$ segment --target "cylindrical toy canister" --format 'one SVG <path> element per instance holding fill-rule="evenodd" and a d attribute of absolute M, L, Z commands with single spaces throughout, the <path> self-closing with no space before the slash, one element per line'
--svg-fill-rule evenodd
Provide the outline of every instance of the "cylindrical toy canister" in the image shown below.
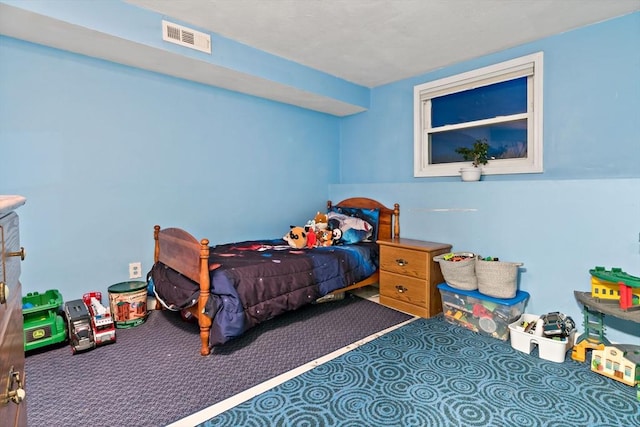
<path fill-rule="evenodd" d="M 114 284 L 108 288 L 110 307 L 116 328 L 131 328 L 145 322 L 147 315 L 147 287 L 146 282 L 140 281 L 131 281 Z"/>

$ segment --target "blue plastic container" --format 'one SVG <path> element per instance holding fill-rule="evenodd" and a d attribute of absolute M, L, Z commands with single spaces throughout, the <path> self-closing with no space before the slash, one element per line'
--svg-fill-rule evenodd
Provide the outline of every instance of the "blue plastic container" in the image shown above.
<path fill-rule="evenodd" d="M 440 291 L 445 319 L 449 322 L 479 333 L 505 341 L 509 339 L 509 324 L 519 319 L 529 298 L 529 294 L 524 291 L 517 291 L 516 297 L 508 299 L 500 299 L 485 295 L 476 290 L 472 291 L 461 290 L 449 286 L 445 283 L 440 283 L 438 287 Z"/>

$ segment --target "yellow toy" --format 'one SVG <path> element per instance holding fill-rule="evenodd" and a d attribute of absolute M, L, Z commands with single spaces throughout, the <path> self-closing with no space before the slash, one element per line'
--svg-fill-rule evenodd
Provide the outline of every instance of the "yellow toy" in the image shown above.
<path fill-rule="evenodd" d="M 640 346 L 632 345 L 619 345 L 614 346 L 606 346 L 601 350 L 593 350 L 592 355 L 591 370 L 600 374 L 621 382 L 630 386 L 634 386 L 640 382 Z"/>

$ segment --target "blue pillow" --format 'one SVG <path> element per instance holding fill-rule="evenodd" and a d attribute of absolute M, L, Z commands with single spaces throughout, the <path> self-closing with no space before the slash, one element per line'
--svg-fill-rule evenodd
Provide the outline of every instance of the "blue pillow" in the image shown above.
<path fill-rule="evenodd" d="M 332 206 L 329 212 L 333 212 L 353 217 L 359 218 L 367 222 L 372 228 L 372 232 L 359 241 L 365 240 L 376 241 L 378 237 L 379 209 L 372 209 L 348 207 Z M 358 238 L 362 237 L 361 233 L 356 233 Z M 349 240 L 354 240 L 350 238 Z"/>

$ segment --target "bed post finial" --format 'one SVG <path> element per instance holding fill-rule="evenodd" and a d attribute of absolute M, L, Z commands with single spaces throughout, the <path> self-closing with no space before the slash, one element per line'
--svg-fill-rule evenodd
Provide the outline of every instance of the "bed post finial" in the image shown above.
<path fill-rule="evenodd" d="M 400 225 L 399 220 L 400 210 L 400 206 L 397 202 L 394 205 L 394 228 L 393 235 L 395 239 L 398 239 L 400 235 Z"/>
<path fill-rule="evenodd" d="M 159 253 L 160 249 L 159 244 L 159 236 L 160 228 L 162 228 L 158 225 L 154 225 L 154 243 L 155 241 L 154 248 L 154 264 L 158 262 L 159 260 Z"/>

